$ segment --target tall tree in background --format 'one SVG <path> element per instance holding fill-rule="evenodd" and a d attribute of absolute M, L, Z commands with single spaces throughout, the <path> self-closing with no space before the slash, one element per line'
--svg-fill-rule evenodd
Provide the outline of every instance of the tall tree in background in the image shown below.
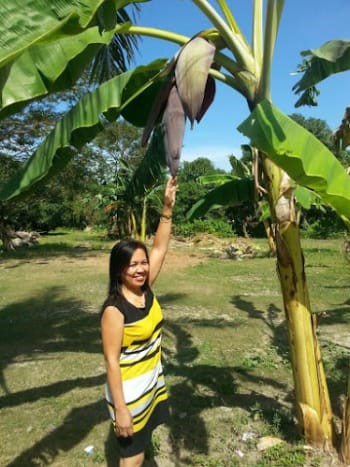
<path fill-rule="evenodd" d="M 84 227 L 94 222 L 101 222 L 103 216 L 96 212 L 93 197 L 99 193 L 99 185 L 102 181 L 107 168 L 104 156 L 98 152 L 94 146 L 88 145 L 81 149 L 68 164 L 64 174 L 61 173 L 44 184 L 38 184 L 28 196 L 21 199 L 0 202 L 0 227 L 4 245 L 12 247 L 11 238 L 14 234 L 13 230 L 33 230 L 44 232 L 54 229 L 59 226 Z M 0 185 L 4 185 L 19 169 L 29 158 L 35 149 L 63 115 L 72 98 L 70 92 L 60 92 L 61 104 L 57 106 L 57 97 L 50 96 L 28 105 L 24 111 L 8 117 L 0 122 L 0 155 L 1 159 L 0 178 Z M 87 88 L 84 83 L 80 83 L 79 88 L 80 92 Z"/>
<path fill-rule="evenodd" d="M 100 83 L 120 73 L 125 72 L 137 49 L 138 38 L 127 34 L 119 35 L 120 24 L 129 22 L 130 17 L 124 8 L 116 9 L 107 2 L 93 1 L 88 5 L 74 0 L 70 2 L 53 2 L 49 5 L 38 4 L 34 7 L 30 2 L 20 5 L 15 1 L 1 7 L 1 17 L 12 17 L 16 38 L 10 47 L 4 46 L 2 50 L 1 63 L 2 67 L 1 96 L 1 118 L 5 118 L 0 127 L 0 148 L 6 156 L 13 158 L 15 162 L 25 162 L 64 113 L 74 106 L 84 94 Z M 75 216 L 77 223 L 85 221 L 80 216 L 89 203 L 88 196 L 84 197 L 88 186 L 82 169 L 81 176 L 76 178 L 76 185 L 72 192 L 77 193 L 81 182 L 80 201 L 67 198 L 68 191 L 64 194 L 58 181 L 47 186 L 47 191 L 36 189 L 31 207 L 37 211 L 37 221 L 27 210 L 27 216 L 20 216 L 20 209 L 14 209 L 14 203 L 2 202 L 0 226 L 3 238 L 14 228 L 20 227 L 15 218 L 22 218 L 21 226 L 32 226 L 40 229 L 53 228 L 60 223 L 72 223 Z M 23 38 L 21 32 L 15 29 L 23 24 L 16 12 L 17 8 L 23 8 L 22 15 L 29 13 L 30 18 L 27 31 L 31 30 L 27 37 Z M 56 62 L 50 65 L 51 55 L 47 48 L 50 43 L 49 35 L 57 30 Z M 113 29 L 107 40 L 94 33 L 94 30 Z M 84 167 L 86 159 L 76 150 L 71 154 L 76 156 L 78 166 Z M 37 24 L 30 14 L 31 8 L 38 8 L 39 15 Z M 27 102 L 51 93 L 49 100 L 42 99 L 26 107 Z M 5 184 L 11 171 L 2 171 L 1 186 Z M 131 8 L 133 17 L 137 16 L 139 6 L 135 3 Z M 45 80 L 43 70 L 43 61 L 47 62 L 48 72 Z M 79 39 L 75 44 L 69 44 L 72 33 Z M 90 149 L 89 154 L 92 168 L 94 151 Z M 71 162 L 69 172 L 74 172 L 74 163 Z M 11 81 L 11 86 L 6 90 L 6 80 Z M 28 79 L 28 65 L 33 77 Z M 5 117 L 23 109 L 14 116 L 7 118 Z M 32 47 L 32 53 L 22 52 Z M 72 67 L 67 66 L 66 60 L 71 61 Z M 67 185 L 69 180 L 68 175 L 63 185 Z M 56 202 L 56 209 L 49 197 Z M 92 213 L 92 206 L 90 206 L 90 221 Z M 42 61 L 41 67 L 36 61 Z M 24 94 L 21 88 L 27 88 Z M 38 209 L 44 205 L 46 209 Z M 9 163 L 3 166 L 9 168 Z M 61 202 L 64 195 L 65 202 Z"/>
<path fill-rule="evenodd" d="M 160 200 L 157 195 L 160 184 L 164 182 L 164 172 L 165 158 L 162 146 L 158 146 L 159 140 L 154 138 L 153 145 L 147 150 L 141 146 L 141 139 L 142 131 L 124 121 L 120 121 L 109 125 L 94 139 L 94 146 L 98 147 L 106 159 L 108 168 L 105 174 L 98 198 L 101 206 L 107 212 L 109 219 L 109 236 L 120 238 L 127 236 L 133 236 L 144 241 L 147 235 L 151 233 L 154 227 L 153 210 L 155 205 L 160 210 Z"/>

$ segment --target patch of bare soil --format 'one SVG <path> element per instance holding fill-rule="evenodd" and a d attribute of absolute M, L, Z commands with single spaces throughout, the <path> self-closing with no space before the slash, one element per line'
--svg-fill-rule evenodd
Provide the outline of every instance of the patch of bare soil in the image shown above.
<path fill-rule="evenodd" d="M 183 242 L 173 239 L 171 242 L 170 247 L 168 252 L 163 266 L 164 270 L 168 270 L 177 269 L 175 270 L 183 269 L 194 266 L 202 262 L 207 260 L 207 255 L 200 251 L 196 251 L 191 243 L 187 243 Z"/>
<path fill-rule="evenodd" d="M 225 239 L 221 239 L 213 235 L 207 234 L 198 235 L 190 239 L 173 238 L 171 241 L 169 251 L 166 258 L 164 268 L 169 269 L 174 268 L 181 269 L 193 266 L 207 260 L 208 258 L 213 257 L 228 259 L 239 259 L 250 256 L 254 256 L 257 252 L 256 248 L 252 243 L 250 239 L 243 238 Z"/>

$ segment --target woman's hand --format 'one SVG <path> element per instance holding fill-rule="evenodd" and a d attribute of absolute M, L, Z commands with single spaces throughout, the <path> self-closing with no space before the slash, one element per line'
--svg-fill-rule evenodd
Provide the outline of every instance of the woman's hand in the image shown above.
<path fill-rule="evenodd" d="M 177 187 L 177 181 L 176 177 L 171 177 L 169 178 L 165 188 L 164 199 L 164 207 L 170 208 L 171 209 L 174 207 L 175 203 Z"/>
<path fill-rule="evenodd" d="M 118 436 L 124 437 L 128 437 L 133 435 L 133 421 L 130 412 L 126 406 L 125 408 L 117 409 L 115 414 L 116 416 L 116 432 Z"/>

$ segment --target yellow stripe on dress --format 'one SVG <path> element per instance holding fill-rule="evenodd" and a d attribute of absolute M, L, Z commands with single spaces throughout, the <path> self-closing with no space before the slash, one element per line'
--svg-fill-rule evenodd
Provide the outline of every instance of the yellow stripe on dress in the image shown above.
<path fill-rule="evenodd" d="M 128 347 L 132 346 L 136 342 L 144 342 L 151 338 L 152 335 L 157 328 L 163 320 L 163 317 L 161 309 L 156 299 L 154 299 L 153 304 L 146 317 L 138 321 L 127 324 L 124 325 L 124 331 L 123 336 L 122 347 Z"/>
<path fill-rule="evenodd" d="M 159 403 L 168 399 L 168 396 L 165 385 L 164 387 L 160 388 L 159 389 L 154 399 L 146 411 L 133 419 L 133 428 L 135 432 L 140 431 L 147 423 L 149 419 L 152 414 L 154 409 Z"/>

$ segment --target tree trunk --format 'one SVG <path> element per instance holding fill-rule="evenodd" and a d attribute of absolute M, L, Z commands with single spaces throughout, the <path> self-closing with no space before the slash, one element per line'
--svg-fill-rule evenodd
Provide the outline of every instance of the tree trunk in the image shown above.
<path fill-rule="evenodd" d="M 13 243 L 14 233 L 12 229 L 1 222 L 0 225 L 0 237 L 2 241 L 4 251 L 11 251 L 15 250 L 15 247 Z"/>
<path fill-rule="evenodd" d="M 300 241 L 298 219 L 294 204 L 294 189 L 288 176 L 265 157 L 264 162 L 264 171 L 269 187 L 268 193 L 272 219 L 275 225 L 275 240 L 277 256 L 277 270 L 281 286 L 289 339 L 294 382 L 297 417 L 299 426 L 307 441 L 314 445 L 326 447 L 334 441 L 334 435 L 333 418 L 328 390 L 318 342 L 316 334 L 317 323 L 316 316 L 312 314 L 310 304 L 304 266 L 304 259 Z"/>
<path fill-rule="evenodd" d="M 348 378 L 348 383 L 347 394 L 346 398 L 344 402 L 343 411 L 342 431 L 341 448 L 341 453 L 342 459 L 348 466 L 350 463 L 350 372 Z"/>
<path fill-rule="evenodd" d="M 140 234 L 138 230 L 136 218 L 134 211 L 131 210 L 130 213 L 130 220 L 132 227 L 132 231 L 131 229 L 132 235 L 136 240 L 140 240 Z"/>
<path fill-rule="evenodd" d="M 270 253 L 271 256 L 275 257 L 276 255 L 276 251 L 275 236 L 273 231 L 273 227 L 265 220 L 266 221 L 263 221 L 266 234 L 268 242 Z"/>
<path fill-rule="evenodd" d="M 142 208 L 141 223 L 141 230 L 140 239 L 144 242 L 146 239 L 146 233 L 147 215 L 147 197 L 145 196 L 143 200 Z"/>

